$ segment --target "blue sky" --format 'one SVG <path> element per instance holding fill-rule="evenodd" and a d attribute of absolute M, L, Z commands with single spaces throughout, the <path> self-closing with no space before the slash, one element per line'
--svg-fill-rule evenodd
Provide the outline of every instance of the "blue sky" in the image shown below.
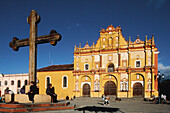
<path fill-rule="evenodd" d="M 62 40 L 58 44 L 57 46 L 52 46 L 48 43 L 49 44 L 44 44 L 38 45 L 38 55 L 37 68 L 48 66 L 50 62 L 53 64 L 67 64 L 73 62 L 73 56 L 74 44 L 78 45 L 80 42 L 84 46 L 87 40 L 91 46 L 94 40 L 95 44 L 99 37 L 99 32 L 101 28 L 106 28 L 111 24 L 116 27 L 120 25 L 122 29 L 124 38 L 125 37 L 127 41 L 130 36 L 134 42 L 138 34 L 141 40 L 145 40 L 145 35 L 148 35 L 148 39 L 153 35 L 155 36 L 155 40 L 156 46 L 160 52 L 159 57 L 159 70 L 167 76 L 170 75 L 170 62 L 169 58 L 170 54 L 169 50 L 170 34 L 170 0 L 26 0 L 0 0 L 0 24 L 1 28 L 0 33 L 0 73 L 6 74 L 13 73 L 28 73 L 29 61 L 29 47 L 24 47 L 20 48 L 18 52 L 13 51 L 9 46 L 9 42 L 11 41 L 13 37 L 17 37 L 20 39 L 29 38 L 29 25 L 26 20 L 29 15 L 31 10 L 35 9 L 41 17 L 41 21 L 38 25 L 38 36 L 42 35 L 49 34 L 50 30 L 54 29 L 63 36 Z M 50 61 L 49 60 L 50 55 Z"/>

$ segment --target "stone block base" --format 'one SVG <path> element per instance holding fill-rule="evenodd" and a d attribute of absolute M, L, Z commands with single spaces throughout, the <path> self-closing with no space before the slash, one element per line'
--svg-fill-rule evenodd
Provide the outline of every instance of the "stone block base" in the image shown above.
<path fill-rule="evenodd" d="M 36 94 L 34 97 L 34 103 L 50 103 L 51 101 L 51 96 L 43 94 Z M 15 94 L 14 96 L 14 100 L 15 102 L 24 103 L 31 103 L 31 101 L 29 101 L 28 95 L 24 94 Z M 5 97 L 5 102 L 7 103 L 11 101 L 11 94 L 6 94 Z"/>

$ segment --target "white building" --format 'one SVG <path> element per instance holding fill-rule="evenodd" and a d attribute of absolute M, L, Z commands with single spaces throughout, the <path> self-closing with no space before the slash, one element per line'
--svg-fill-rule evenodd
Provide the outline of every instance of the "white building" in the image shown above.
<path fill-rule="evenodd" d="M 14 94 L 15 94 L 19 93 L 21 88 L 22 88 L 23 85 L 27 85 L 29 80 L 29 75 L 28 73 L 24 73 L 22 74 L 0 74 L 0 96 L 4 95 L 4 90 L 8 87 L 10 87 L 8 88 L 14 92 Z"/>

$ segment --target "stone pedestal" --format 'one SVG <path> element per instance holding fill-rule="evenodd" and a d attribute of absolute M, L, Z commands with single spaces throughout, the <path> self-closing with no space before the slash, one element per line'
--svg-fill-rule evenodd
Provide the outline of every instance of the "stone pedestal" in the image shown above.
<path fill-rule="evenodd" d="M 36 94 L 34 97 L 34 103 L 51 103 L 51 96 L 44 94 Z M 29 101 L 28 95 L 24 94 L 15 94 L 14 96 L 14 100 L 15 102 L 24 103 L 31 103 L 31 101 Z M 5 102 L 7 103 L 11 101 L 11 94 L 6 94 L 5 97 Z"/>
<path fill-rule="evenodd" d="M 26 85 L 25 88 L 25 93 L 28 93 L 30 89 L 30 85 Z"/>

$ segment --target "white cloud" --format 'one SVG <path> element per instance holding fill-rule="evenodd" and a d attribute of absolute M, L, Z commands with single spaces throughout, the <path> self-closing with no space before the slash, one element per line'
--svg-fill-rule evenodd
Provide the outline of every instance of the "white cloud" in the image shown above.
<path fill-rule="evenodd" d="M 170 69 L 170 66 L 165 66 L 161 63 L 159 63 L 158 67 L 160 68 L 158 69 L 165 70 Z"/>
<path fill-rule="evenodd" d="M 170 80 L 170 66 L 165 66 L 161 63 L 159 63 L 158 66 L 159 71 L 166 76 L 165 77 L 165 78 L 169 78 Z"/>

